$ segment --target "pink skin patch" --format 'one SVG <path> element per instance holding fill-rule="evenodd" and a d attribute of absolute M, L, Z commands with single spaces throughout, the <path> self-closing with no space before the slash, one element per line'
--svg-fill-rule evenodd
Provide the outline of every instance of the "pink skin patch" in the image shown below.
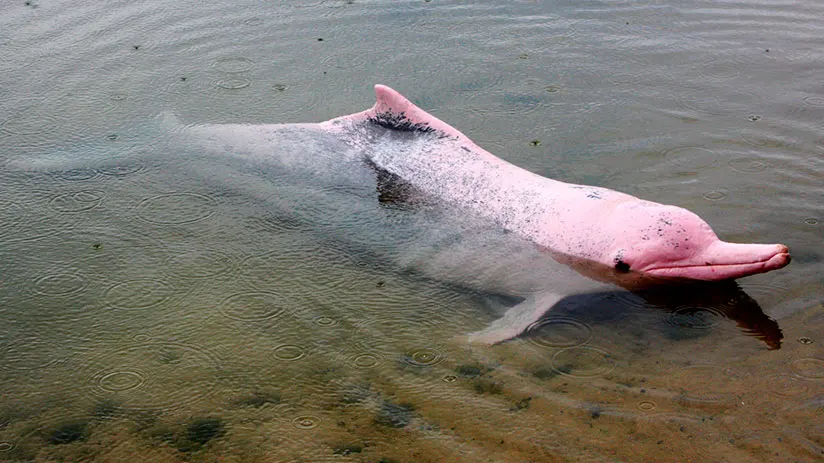
<path fill-rule="evenodd" d="M 570 184 L 545 178 L 504 161 L 478 146 L 459 131 L 421 109 L 389 87 L 378 84 L 375 88 L 377 101 L 371 109 L 321 123 L 320 128 L 339 135 L 355 147 L 372 142 L 364 126 L 371 124 L 403 132 L 419 132 L 422 140 L 417 147 L 407 139 L 403 148 L 374 154 L 368 159 L 382 170 L 399 177 L 421 191 L 470 211 L 532 241 L 561 261 L 569 259 L 594 263 L 609 269 L 606 276 L 618 285 L 630 275 L 647 276 L 656 281 L 687 280 L 713 281 L 738 278 L 782 268 L 790 262 L 789 248 L 780 244 L 737 244 L 721 241 L 706 222 L 686 209 L 647 201 L 622 193 L 598 187 Z"/>

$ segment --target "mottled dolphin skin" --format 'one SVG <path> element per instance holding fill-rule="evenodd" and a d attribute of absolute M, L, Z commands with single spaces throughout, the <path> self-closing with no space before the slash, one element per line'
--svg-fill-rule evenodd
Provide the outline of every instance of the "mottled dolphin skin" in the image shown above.
<path fill-rule="evenodd" d="M 788 248 L 780 244 L 736 244 L 720 240 L 705 221 L 684 208 L 651 202 L 605 188 L 564 183 L 541 176 L 511 164 L 482 149 L 462 133 L 419 108 L 390 87 L 376 85 L 376 104 L 369 110 L 316 124 L 260 125 L 212 125 L 187 127 L 189 140 L 198 141 L 219 151 L 227 149 L 250 160 L 267 162 L 268 147 L 279 146 L 277 141 L 287 137 L 296 141 L 277 153 L 279 164 L 303 168 L 317 178 L 362 174 L 347 171 L 347 164 L 367 165 L 376 173 L 378 189 L 389 187 L 380 197 L 396 200 L 415 195 L 447 204 L 455 213 L 470 215 L 530 243 L 547 258 L 586 277 L 579 280 L 602 282 L 630 289 L 689 281 L 714 281 L 735 279 L 784 267 L 790 260 Z M 604 287 L 588 283 L 572 284 L 562 271 L 552 270 L 567 279 L 563 282 L 548 281 L 519 295 L 526 298 L 485 330 L 470 335 L 469 340 L 491 345 L 518 336 L 562 298 L 574 293 L 600 290 Z M 439 261 L 425 263 L 433 273 L 448 273 L 461 265 L 457 257 L 440 257 Z"/>
<path fill-rule="evenodd" d="M 780 244 L 738 244 L 721 241 L 706 222 L 690 211 L 679 207 L 655 203 L 604 188 L 566 183 L 546 178 L 511 164 L 482 149 L 457 130 L 417 107 L 390 87 L 376 85 L 377 103 L 367 111 L 330 120 L 320 125 L 332 131 L 350 136 L 353 143 L 368 143 L 368 131 L 359 139 L 359 126 L 369 123 L 398 130 L 421 133 L 416 142 L 398 153 L 384 150 L 369 157 L 372 163 L 423 191 L 485 217 L 553 252 L 601 263 L 625 272 L 639 272 L 650 276 L 709 281 L 733 279 L 785 267 L 790 261 L 788 248 Z"/>

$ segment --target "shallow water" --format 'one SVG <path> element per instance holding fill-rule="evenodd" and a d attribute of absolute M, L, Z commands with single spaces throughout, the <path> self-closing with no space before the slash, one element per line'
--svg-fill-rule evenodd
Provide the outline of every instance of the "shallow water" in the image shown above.
<path fill-rule="evenodd" d="M 817 461 L 824 457 L 824 308 L 822 272 L 824 94 L 821 88 L 824 5 L 806 1 L 674 2 L 591 1 L 583 2 L 306 1 L 274 6 L 255 2 L 114 2 L 21 0 L 0 9 L 0 317 L 0 402 L 0 461 L 127 461 L 370 461 Z M 525 337 L 491 348 L 468 346 L 454 336 L 484 328 L 510 300 L 392 266 L 393 242 L 429 224 L 401 207 L 381 217 L 398 235 L 345 234 L 328 205 L 363 193 L 355 190 L 300 189 L 300 178 L 265 184 L 248 166 L 209 161 L 172 142 L 160 115 L 173 112 L 184 124 L 313 122 L 366 109 L 373 104 L 373 83 L 392 86 L 496 155 L 550 178 L 602 186 L 695 210 L 729 241 L 780 242 L 790 246 L 795 261 L 783 270 L 739 280 L 738 285 L 651 294 L 610 292 L 566 299 Z M 426 260 L 447 243 L 466 237 L 446 233 L 417 257 Z M 370 230 L 352 218 L 352 230 Z"/>

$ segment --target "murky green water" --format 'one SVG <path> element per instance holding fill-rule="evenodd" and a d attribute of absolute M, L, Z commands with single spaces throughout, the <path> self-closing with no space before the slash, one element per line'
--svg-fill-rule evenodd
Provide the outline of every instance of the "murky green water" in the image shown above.
<path fill-rule="evenodd" d="M 299 2 L 114 2 L 22 0 L 0 6 L 0 391 L 0 461 L 180 461 L 365 462 L 494 461 L 818 461 L 824 457 L 824 320 L 822 264 L 824 94 L 821 87 L 824 6 L 809 1 L 669 2 L 600 1 L 576 2 L 317 1 Z M 795 257 L 790 267 L 725 286 L 642 294 L 615 292 L 568 298 L 525 337 L 491 348 L 465 345 L 454 337 L 486 327 L 511 300 L 425 276 L 391 259 L 393 243 L 429 224 L 403 208 L 386 211 L 389 236 L 362 224 L 343 199 L 359 191 L 301 189 L 301 179 L 261 176 L 257 166 L 206 158 L 195 149 L 175 143 L 160 114 L 174 113 L 184 124 L 317 122 L 371 107 L 373 83 L 389 84 L 496 155 L 550 178 L 598 185 L 695 210 L 727 241 L 786 243 Z M 436 258 L 438 248 L 465 236 L 445 234 L 419 250 L 418 261 Z"/>

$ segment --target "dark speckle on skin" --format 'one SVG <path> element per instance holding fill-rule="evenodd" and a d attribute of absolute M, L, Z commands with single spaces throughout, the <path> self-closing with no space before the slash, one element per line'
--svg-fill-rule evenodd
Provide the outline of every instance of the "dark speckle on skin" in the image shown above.
<path fill-rule="evenodd" d="M 630 265 L 623 261 L 624 255 L 624 249 L 620 249 L 616 254 L 615 259 L 614 257 L 615 267 L 614 265 L 615 270 L 621 273 L 626 273 L 630 271 Z"/>
<path fill-rule="evenodd" d="M 380 126 L 388 129 L 409 132 L 433 133 L 436 130 L 424 123 L 413 123 L 407 118 L 403 112 L 399 113 L 394 113 L 390 111 L 378 113 L 373 117 L 369 118 L 369 121 Z"/>

